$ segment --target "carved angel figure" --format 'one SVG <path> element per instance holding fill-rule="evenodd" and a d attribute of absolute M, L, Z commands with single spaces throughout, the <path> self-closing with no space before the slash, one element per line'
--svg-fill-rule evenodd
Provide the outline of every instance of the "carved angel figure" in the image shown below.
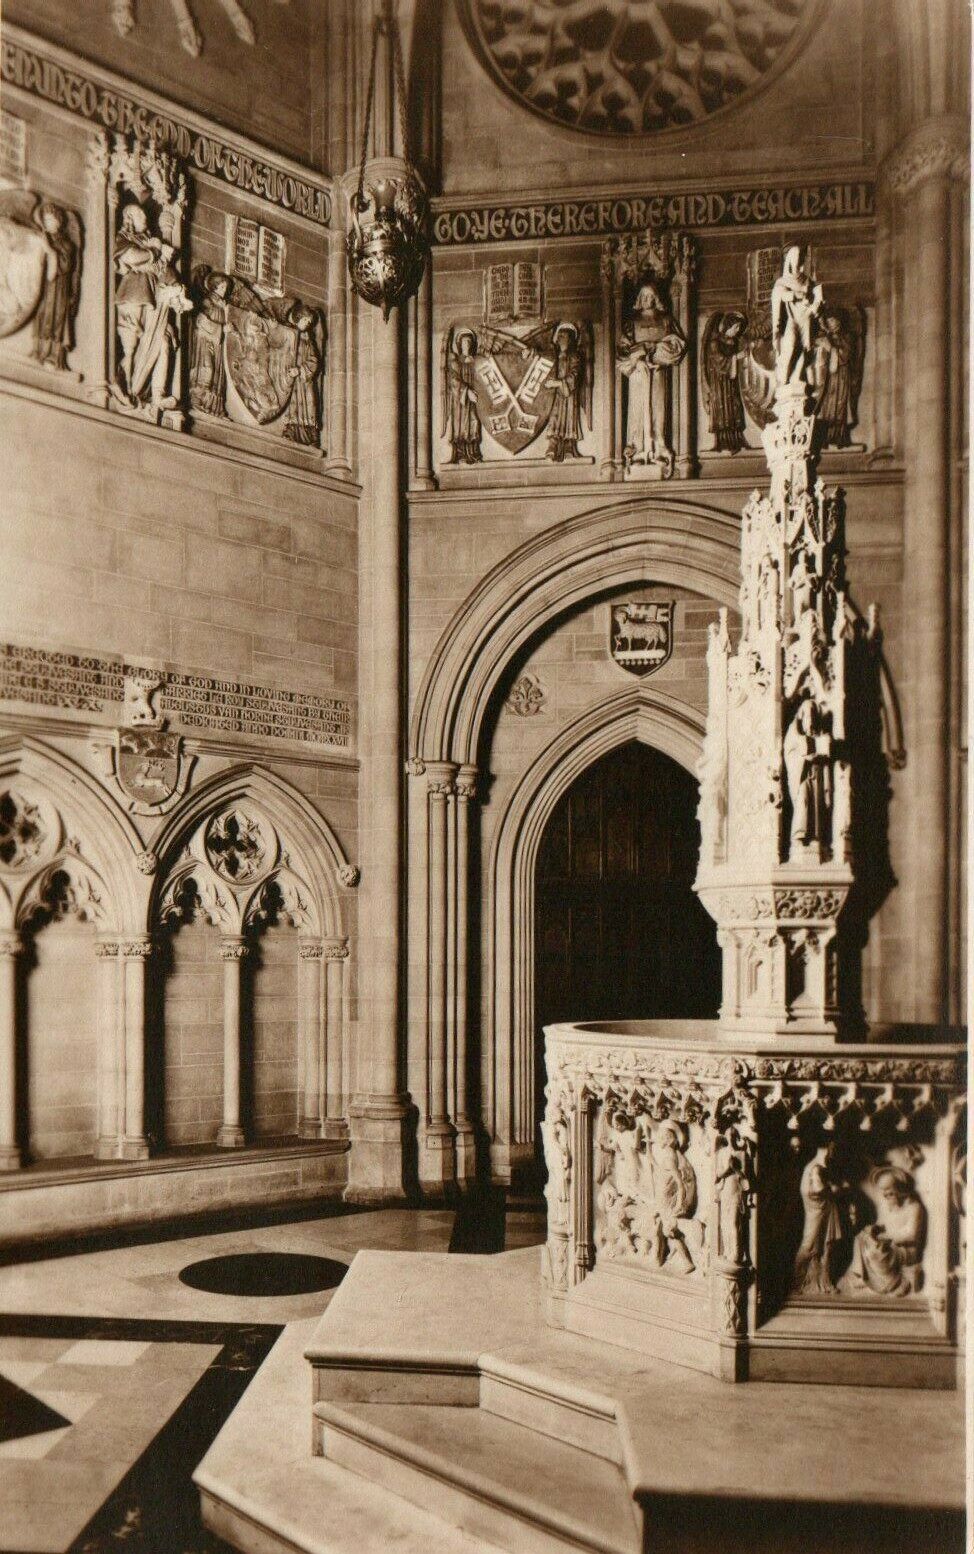
<path fill-rule="evenodd" d="M 830 1144 L 819 1147 L 802 1172 L 799 1190 L 805 1217 L 801 1241 L 795 1258 L 792 1287 L 794 1293 L 835 1293 L 832 1272 L 836 1248 L 843 1236 L 843 1226 L 838 1203 L 839 1191 L 831 1170 L 835 1152 Z"/>
<path fill-rule="evenodd" d="M 870 1293 L 902 1297 L 917 1292 L 921 1281 L 921 1263 L 926 1233 L 926 1212 L 917 1194 L 915 1180 L 911 1173 L 897 1166 L 885 1165 L 877 1168 L 870 1175 L 870 1184 L 878 1196 L 881 1219 L 862 1228 L 855 1237 L 851 1265 L 838 1285 L 844 1293 Z"/>
<path fill-rule="evenodd" d="M 294 361 L 286 371 L 293 384 L 288 404 L 288 412 L 283 434 L 290 441 L 307 446 L 317 446 L 319 438 L 321 417 L 318 388 L 322 364 L 322 357 L 316 338 L 318 313 L 299 300 L 288 311 L 287 321 L 296 332 Z"/>
<path fill-rule="evenodd" d="M 627 381 L 625 464 L 661 464 L 666 475 L 672 472 L 674 455 L 667 442 L 668 396 L 668 371 L 682 361 L 687 351 L 686 338 L 657 286 L 645 278 L 635 298 L 619 353 L 619 369 Z"/>
<path fill-rule="evenodd" d="M 779 387 L 805 387 L 810 381 L 814 365 L 814 328 L 823 304 L 822 287 L 812 281 L 807 272 L 807 248 L 794 244 L 785 251 L 782 272 L 773 285 L 771 295 L 772 342 L 775 358 L 775 377 Z"/>
<path fill-rule="evenodd" d="M 559 323 L 552 336 L 555 360 L 546 383 L 556 391 L 548 423 L 547 457 L 555 463 L 580 456 L 579 443 L 584 433 L 583 415 L 591 421 L 591 354 L 584 330 L 572 323 Z"/>
<path fill-rule="evenodd" d="M 853 308 L 826 307 L 820 317 L 813 367 L 813 385 L 817 393 L 816 410 L 824 443 L 836 447 L 848 447 L 851 442 L 851 429 L 858 419 L 858 401 L 862 386 L 865 345 L 865 313 L 861 304 Z"/>
<path fill-rule="evenodd" d="M 476 333 L 467 327 L 450 330 L 444 345 L 443 368 L 443 434 L 451 446 L 451 463 L 473 464 L 482 460 L 482 427 L 474 384 L 478 343 Z"/>
<path fill-rule="evenodd" d="M 67 353 L 72 344 L 72 330 L 80 293 L 81 230 L 77 217 L 60 206 L 45 200 L 38 207 L 34 217 L 47 240 L 42 294 L 34 319 L 34 357 L 45 367 L 53 371 L 64 371 L 67 366 Z"/>
<path fill-rule="evenodd" d="M 705 328 L 702 345 L 703 397 L 716 451 L 735 453 L 747 446 L 745 431 L 745 412 L 741 386 L 742 363 L 747 344 L 747 317 L 743 312 L 732 310 L 712 313 Z"/>
<path fill-rule="evenodd" d="M 192 346 L 189 375 L 190 404 L 196 409 L 215 416 L 225 416 L 226 374 L 223 352 L 223 340 L 227 317 L 227 306 L 233 283 L 229 275 L 200 266 L 195 273 L 194 281 L 197 309 L 193 321 Z"/>

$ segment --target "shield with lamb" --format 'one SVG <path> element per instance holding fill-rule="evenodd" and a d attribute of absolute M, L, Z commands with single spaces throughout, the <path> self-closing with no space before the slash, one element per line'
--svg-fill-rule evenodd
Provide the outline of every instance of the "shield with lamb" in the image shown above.
<path fill-rule="evenodd" d="M 613 658 L 623 669 L 638 676 L 644 676 L 657 670 L 670 658 L 672 652 L 674 603 L 625 603 L 611 606 L 610 625 L 610 651 Z"/>

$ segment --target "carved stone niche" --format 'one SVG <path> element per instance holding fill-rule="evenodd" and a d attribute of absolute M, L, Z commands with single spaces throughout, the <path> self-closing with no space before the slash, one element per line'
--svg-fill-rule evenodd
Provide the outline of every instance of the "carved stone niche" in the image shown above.
<path fill-rule="evenodd" d="M 962 1046 L 846 1047 L 825 1055 L 798 1042 L 728 1049 L 714 1021 L 557 1025 L 546 1029 L 547 1103 L 543 1132 L 547 1169 L 548 1237 L 543 1260 L 546 1316 L 552 1325 L 737 1381 L 753 1379 L 947 1387 L 955 1385 L 964 1194 L 965 1064 Z"/>

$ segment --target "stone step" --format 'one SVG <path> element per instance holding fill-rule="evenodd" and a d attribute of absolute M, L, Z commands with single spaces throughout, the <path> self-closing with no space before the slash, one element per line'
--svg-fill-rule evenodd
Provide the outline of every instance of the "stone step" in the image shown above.
<path fill-rule="evenodd" d="M 431 1513 L 469 1536 L 515 1554 L 561 1554 L 582 1549 L 592 1554 L 637 1554 L 641 1547 L 639 1515 L 619 1469 L 605 1459 L 478 1408 L 398 1404 L 342 1405 L 321 1401 L 315 1405 L 316 1447 L 329 1461 Z"/>
<path fill-rule="evenodd" d="M 480 1361 L 480 1410 L 622 1466 L 622 1449 L 612 1400 L 571 1379 L 543 1372 L 535 1365 L 516 1362 L 502 1356 L 484 1355 Z"/>

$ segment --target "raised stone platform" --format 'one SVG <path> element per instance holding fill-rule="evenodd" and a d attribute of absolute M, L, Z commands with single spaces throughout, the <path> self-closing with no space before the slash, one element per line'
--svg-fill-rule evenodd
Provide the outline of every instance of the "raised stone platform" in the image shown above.
<path fill-rule="evenodd" d="M 958 1554 L 963 1546 L 963 1402 L 958 1394 L 759 1382 L 731 1389 L 713 1377 L 551 1329 L 542 1321 L 537 1248 L 488 1257 L 360 1252 L 316 1331 L 286 1332 L 197 1471 L 207 1525 L 240 1549 L 330 1551 L 501 1548 L 514 1553 L 586 1549 L 615 1554 L 647 1550 L 705 1554 L 717 1547 L 755 1551 L 901 1550 L 903 1554 Z M 298 1348 L 305 1348 L 313 1373 L 311 1439 L 308 1430 L 309 1378 Z"/>

